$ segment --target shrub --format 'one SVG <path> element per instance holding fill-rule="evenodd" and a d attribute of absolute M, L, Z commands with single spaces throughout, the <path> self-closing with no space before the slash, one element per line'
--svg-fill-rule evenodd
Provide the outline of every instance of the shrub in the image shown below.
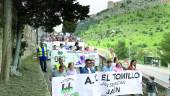
<path fill-rule="evenodd" d="M 165 29 L 169 29 L 168 25 L 167 27 L 166 25 Z"/>
<path fill-rule="evenodd" d="M 163 32 L 165 30 L 162 28 L 161 27 L 160 32 Z"/>
<path fill-rule="evenodd" d="M 156 43 L 152 46 L 158 46 L 158 44 Z"/>
<path fill-rule="evenodd" d="M 161 59 L 162 59 L 162 62 L 164 62 L 164 63 L 162 63 L 164 66 L 167 66 L 167 63 L 170 63 L 170 59 L 169 58 L 170 56 L 169 48 L 170 48 L 170 32 L 168 32 L 168 33 L 164 34 L 164 38 L 160 44 L 160 47 L 162 52 L 160 53 Z M 166 62 L 166 63 L 165 63 Z"/>
<path fill-rule="evenodd" d="M 137 29 L 133 30 L 136 32 L 139 30 Z"/>
<path fill-rule="evenodd" d="M 154 21 L 156 22 L 154 23 L 156 23 L 160 22 L 159 21 L 158 17 L 157 19 L 156 17 Z"/>
<path fill-rule="evenodd" d="M 147 44 L 143 43 L 144 44 L 139 44 L 138 47 L 145 48 L 147 47 Z"/>
<path fill-rule="evenodd" d="M 139 22 L 143 21 L 143 18 L 139 18 L 138 21 L 141 21 Z"/>
<path fill-rule="evenodd" d="M 143 34 L 148 34 L 147 31 L 143 30 L 145 31 L 142 31 Z"/>
<path fill-rule="evenodd" d="M 153 32 L 151 32 L 148 34 L 152 36 L 153 34 Z"/>
<path fill-rule="evenodd" d="M 120 41 L 119 39 L 117 46 L 116 44 L 115 50 L 117 55 L 120 59 L 124 59 L 128 57 L 128 54 L 126 45 L 125 41 Z"/>

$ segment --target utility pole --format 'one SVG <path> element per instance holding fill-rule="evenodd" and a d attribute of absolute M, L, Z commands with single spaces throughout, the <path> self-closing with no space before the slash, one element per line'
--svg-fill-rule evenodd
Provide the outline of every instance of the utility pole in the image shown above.
<path fill-rule="evenodd" d="M 130 64 L 131 56 L 131 48 L 132 42 L 130 40 L 129 45 L 129 62 Z"/>

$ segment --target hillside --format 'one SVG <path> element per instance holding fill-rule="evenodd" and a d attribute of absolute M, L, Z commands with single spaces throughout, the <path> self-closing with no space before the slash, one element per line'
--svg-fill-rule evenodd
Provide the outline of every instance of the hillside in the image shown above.
<path fill-rule="evenodd" d="M 77 32 L 79 36 L 81 36 L 88 44 L 99 47 L 103 47 L 107 48 L 110 47 L 115 48 L 119 40 L 125 40 L 127 48 L 129 46 L 129 42 L 132 42 L 132 49 L 133 56 L 137 58 L 142 59 L 144 55 L 157 55 L 157 50 L 159 50 L 159 44 L 163 38 L 163 34 L 170 31 L 170 19 L 169 21 L 170 13 L 170 4 L 162 4 L 152 7 L 148 7 L 145 9 L 141 9 L 137 11 L 133 11 L 131 12 L 105 18 L 106 19 L 101 19 L 98 23 L 91 25 L 87 30 L 79 32 Z"/>
<path fill-rule="evenodd" d="M 108 4 L 109 8 L 102 11 L 96 14 L 89 16 L 91 17 L 84 20 L 80 21 L 76 29 L 77 32 L 86 30 L 90 27 L 88 26 L 94 25 L 100 22 L 101 19 L 103 19 L 114 16 L 123 14 L 124 13 L 128 13 L 134 11 L 136 11 L 140 9 L 144 9 L 148 8 L 162 4 L 166 3 L 166 1 L 164 0 L 121 0 L 121 1 L 114 3 L 112 1 L 111 5 L 108 1 Z"/>

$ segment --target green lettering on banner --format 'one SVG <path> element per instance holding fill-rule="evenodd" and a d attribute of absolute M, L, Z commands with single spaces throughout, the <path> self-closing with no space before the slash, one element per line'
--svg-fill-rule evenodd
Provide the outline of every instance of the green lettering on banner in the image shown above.
<path fill-rule="evenodd" d="M 71 89 L 72 87 L 71 88 L 71 83 L 69 81 L 68 86 L 65 86 L 65 84 L 62 84 L 62 90 L 65 89 Z"/>

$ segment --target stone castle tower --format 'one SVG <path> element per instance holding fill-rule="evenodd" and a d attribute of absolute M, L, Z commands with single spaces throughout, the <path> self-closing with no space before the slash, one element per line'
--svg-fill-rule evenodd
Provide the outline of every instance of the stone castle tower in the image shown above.
<path fill-rule="evenodd" d="M 120 1 L 115 2 L 111 1 L 108 1 L 107 7 L 108 9 L 116 7 L 118 7 L 120 4 L 121 3 L 124 1 L 125 1 L 127 0 L 122 0 Z M 155 1 L 165 3 L 170 2 L 170 0 L 155 0 Z M 130 0 L 132 1 L 134 0 Z M 154 1 L 154 0 L 153 0 L 153 1 Z"/>
<path fill-rule="evenodd" d="M 107 6 L 108 9 L 113 8 L 119 5 L 120 1 L 115 2 L 111 1 L 108 1 Z"/>

